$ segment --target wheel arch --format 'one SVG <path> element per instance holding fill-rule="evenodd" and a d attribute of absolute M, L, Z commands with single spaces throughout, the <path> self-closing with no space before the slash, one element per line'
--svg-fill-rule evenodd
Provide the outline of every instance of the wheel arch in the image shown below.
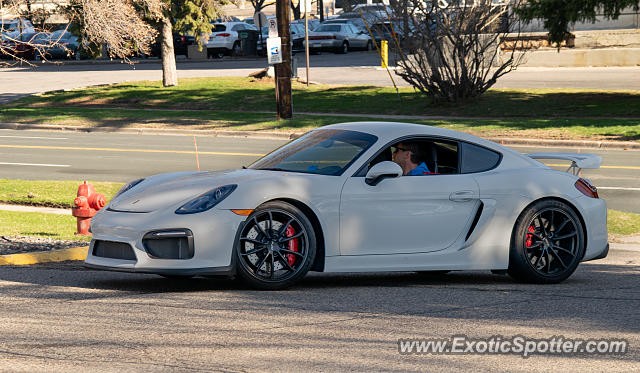
<path fill-rule="evenodd" d="M 309 219 L 311 223 L 317 238 L 316 256 L 310 270 L 311 271 L 323 272 L 325 265 L 325 241 L 322 226 L 319 219 L 313 210 L 306 204 L 298 200 L 290 198 L 276 198 L 264 202 L 264 203 L 276 201 L 282 201 L 290 204 L 301 210 Z"/>
<path fill-rule="evenodd" d="M 528 208 L 537 203 L 541 201 L 556 201 L 561 202 L 569 206 L 578 217 L 582 226 L 583 230 L 584 238 L 583 236 L 585 249 L 583 253 L 583 258 L 586 251 L 588 240 L 588 236 L 587 227 L 584 219 L 579 209 L 570 201 L 564 198 L 559 197 L 555 196 L 551 196 L 547 197 L 543 197 L 532 201 L 523 208 L 517 218 L 512 228 L 511 240 L 510 241 L 511 247 L 513 244 L 514 234 L 520 219 Z"/>

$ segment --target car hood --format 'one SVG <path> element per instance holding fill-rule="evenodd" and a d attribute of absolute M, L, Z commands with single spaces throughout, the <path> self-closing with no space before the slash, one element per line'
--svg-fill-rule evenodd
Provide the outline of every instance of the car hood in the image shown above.
<path fill-rule="evenodd" d="M 249 179 L 253 180 L 266 177 L 272 177 L 274 171 L 268 171 L 245 169 L 239 170 L 229 170 L 210 172 L 198 172 L 165 174 L 155 175 L 147 178 L 142 182 L 110 202 L 109 209 L 118 211 L 133 212 L 150 212 L 164 208 L 176 208 L 196 197 L 217 187 L 230 184 L 238 184 Z"/>

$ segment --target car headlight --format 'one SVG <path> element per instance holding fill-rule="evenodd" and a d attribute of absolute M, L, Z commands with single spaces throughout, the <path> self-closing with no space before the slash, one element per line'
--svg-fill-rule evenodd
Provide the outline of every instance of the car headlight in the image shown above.
<path fill-rule="evenodd" d="M 210 209 L 222 201 L 236 189 L 237 185 L 233 184 L 219 187 L 211 190 L 193 199 L 182 206 L 175 211 L 176 214 L 191 214 L 206 211 Z"/>
<path fill-rule="evenodd" d="M 117 197 L 126 192 L 146 179 L 142 178 L 130 182 L 122 187 L 118 191 L 112 198 L 112 200 L 115 200 Z"/>

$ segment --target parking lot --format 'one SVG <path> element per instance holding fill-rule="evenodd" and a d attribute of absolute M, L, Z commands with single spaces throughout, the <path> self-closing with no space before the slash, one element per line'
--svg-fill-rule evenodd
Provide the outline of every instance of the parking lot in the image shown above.
<path fill-rule="evenodd" d="M 230 280 L 197 278 L 179 281 L 154 276 L 91 271 L 76 263 L 45 264 L 29 267 L 0 267 L 0 363 L 5 371 L 67 371 L 81 369 L 108 371 L 367 371 L 488 371 L 547 372 L 551 366 L 558 370 L 575 371 L 594 370 L 633 371 L 640 357 L 640 314 L 637 308 L 640 296 L 636 281 L 640 270 L 640 251 L 613 250 L 607 259 L 582 264 L 574 275 L 563 284 L 546 286 L 516 284 L 509 277 L 482 272 L 456 272 L 438 277 L 423 277 L 414 273 L 348 274 L 311 274 L 296 287 L 288 291 L 264 292 L 249 290 Z M 446 338 L 461 334 L 474 338 L 522 336 L 537 339 L 559 336 L 584 339 L 626 339 L 631 347 L 625 355 L 536 355 L 525 359 L 516 355 L 431 355 L 400 355 L 397 342 L 401 338 Z"/>

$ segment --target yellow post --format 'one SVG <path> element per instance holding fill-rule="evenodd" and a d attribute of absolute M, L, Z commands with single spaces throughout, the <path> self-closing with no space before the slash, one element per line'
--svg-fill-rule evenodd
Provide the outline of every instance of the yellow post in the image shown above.
<path fill-rule="evenodd" d="M 387 69 L 388 65 L 388 43 L 386 40 L 382 40 L 381 43 L 381 68 Z"/>

